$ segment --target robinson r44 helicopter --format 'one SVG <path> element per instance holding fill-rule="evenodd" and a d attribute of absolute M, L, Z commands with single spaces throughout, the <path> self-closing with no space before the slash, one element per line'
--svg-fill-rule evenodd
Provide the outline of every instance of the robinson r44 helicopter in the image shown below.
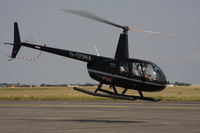
<path fill-rule="evenodd" d="M 79 88 L 74 87 L 75 90 L 91 95 L 105 97 L 120 99 L 133 100 L 138 100 L 136 99 L 151 101 L 157 101 L 160 99 L 155 99 L 148 97 L 144 97 L 142 92 L 146 91 L 147 92 L 154 92 L 163 90 L 166 86 L 166 78 L 162 70 L 155 64 L 149 61 L 138 59 L 129 58 L 128 41 L 128 31 L 135 31 L 151 33 L 156 34 L 166 34 L 164 33 L 138 29 L 133 29 L 126 26 L 119 25 L 107 20 L 85 11 L 80 10 L 66 9 L 61 9 L 63 11 L 88 18 L 97 21 L 117 27 L 122 29 L 124 31 L 120 35 L 119 39 L 118 44 L 114 58 L 110 58 L 106 57 L 93 55 L 85 53 L 82 53 L 74 51 L 60 49 L 39 45 L 29 43 L 25 42 L 21 42 L 18 26 L 17 22 L 14 23 L 14 43 L 4 43 L 9 45 L 13 45 L 13 49 L 11 55 L 12 59 L 16 58 L 18 52 L 21 46 L 27 47 L 43 51 L 62 56 L 67 57 L 81 61 L 86 62 L 88 71 L 91 78 L 99 82 L 98 86 L 94 92 Z M 139 95 L 140 96 L 126 95 L 127 89 L 132 89 L 138 91 Z M 109 85 L 114 91 L 107 90 L 102 88 L 103 83 Z M 120 94 L 115 86 L 125 88 Z"/>

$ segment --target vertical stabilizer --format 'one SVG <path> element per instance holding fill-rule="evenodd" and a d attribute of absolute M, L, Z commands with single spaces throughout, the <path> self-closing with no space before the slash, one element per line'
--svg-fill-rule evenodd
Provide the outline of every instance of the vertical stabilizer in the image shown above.
<path fill-rule="evenodd" d="M 19 33 L 18 25 L 15 21 L 14 26 L 14 40 L 13 49 L 11 54 L 11 58 L 16 58 L 17 53 L 18 53 L 21 46 L 20 34 Z"/>

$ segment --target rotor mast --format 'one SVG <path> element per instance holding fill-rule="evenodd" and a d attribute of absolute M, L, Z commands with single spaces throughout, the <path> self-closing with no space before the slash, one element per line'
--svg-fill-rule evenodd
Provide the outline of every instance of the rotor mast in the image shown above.
<path fill-rule="evenodd" d="M 117 48 L 115 54 L 115 59 L 118 59 L 125 60 L 129 58 L 129 54 L 128 41 L 128 33 L 127 35 L 128 31 L 128 26 L 124 26 L 123 31 L 123 33 L 121 33 L 119 39 Z"/>

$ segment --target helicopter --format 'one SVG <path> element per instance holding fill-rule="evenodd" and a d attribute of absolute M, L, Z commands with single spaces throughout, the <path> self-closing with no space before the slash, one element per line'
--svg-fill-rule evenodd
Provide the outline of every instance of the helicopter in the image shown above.
<path fill-rule="evenodd" d="M 91 78 L 99 82 L 98 86 L 94 91 L 90 91 L 82 88 L 74 87 L 73 89 L 90 95 L 104 97 L 119 99 L 131 100 L 135 100 L 158 101 L 162 99 L 156 99 L 144 96 L 142 92 L 154 92 L 161 91 L 166 88 L 166 78 L 164 73 L 159 67 L 159 66 L 152 62 L 140 59 L 129 58 L 128 39 L 128 31 L 135 31 L 151 33 L 156 34 L 166 34 L 164 33 L 138 29 L 130 28 L 127 26 L 123 26 L 112 22 L 100 17 L 88 12 L 82 10 L 66 9 L 62 9 L 62 11 L 77 15 L 84 17 L 110 25 L 119 28 L 123 30 L 119 37 L 118 43 L 114 58 L 112 58 L 73 51 L 61 49 L 34 44 L 25 42 L 21 42 L 19 30 L 17 22 L 14 22 L 14 43 L 4 43 L 13 46 L 11 56 L 11 60 L 16 57 L 21 46 L 28 47 L 34 49 L 43 51 L 62 56 L 66 57 L 85 62 L 87 63 L 87 69 L 89 74 Z M 126 93 L 129 89 L 138 91 L 139 96 L 130 95 L 126 95 Z M 103 84 L 108 85 L 112 90 L 102 89 Z M 118 92 L 120 91 L 115 87 L 119 87 L 123 88 L 122 92 Z"/>

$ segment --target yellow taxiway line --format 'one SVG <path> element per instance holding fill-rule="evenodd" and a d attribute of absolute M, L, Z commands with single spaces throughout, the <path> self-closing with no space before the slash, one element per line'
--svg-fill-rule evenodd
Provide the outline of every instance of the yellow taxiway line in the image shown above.
<path fill-rule="evenodd" d="M 122 105 L 116 105 L 116 102 L 114 105 L 102 104 L 86 104 L 82 105 L 78 104 L 62 104 L 58 105 L 52 104 L 22 104 L 18 103 L 20 104 L 0 104 L 1 108 L 3 106 L 12 107 L 16 106 L 17 107 L 81 107 L 98 108 L 131 108 L 129 107 L 134 108 L 143 108 L 160 109 L 200 109 L 200 107 L 198 106 L 193 106 L 196 104 L 175 104 L 169 105 L 163 106 L 165 105 L 157 106 L 145 105 L 145 103 L 143 104 L 135 104 L 135 107 L 134 104 Z"/>
<path fill-rule="evenodd" d="M 130 106 L 122 106 L 108 105 L 66 105 L 68 104 L 64 105 L 65 104 L 61 105 L 57 105 L 45 104 L 0 104 L 0 106 L 14 106 L 29 107 L 88 107 L 103 108 L 126 108 Z"/>

